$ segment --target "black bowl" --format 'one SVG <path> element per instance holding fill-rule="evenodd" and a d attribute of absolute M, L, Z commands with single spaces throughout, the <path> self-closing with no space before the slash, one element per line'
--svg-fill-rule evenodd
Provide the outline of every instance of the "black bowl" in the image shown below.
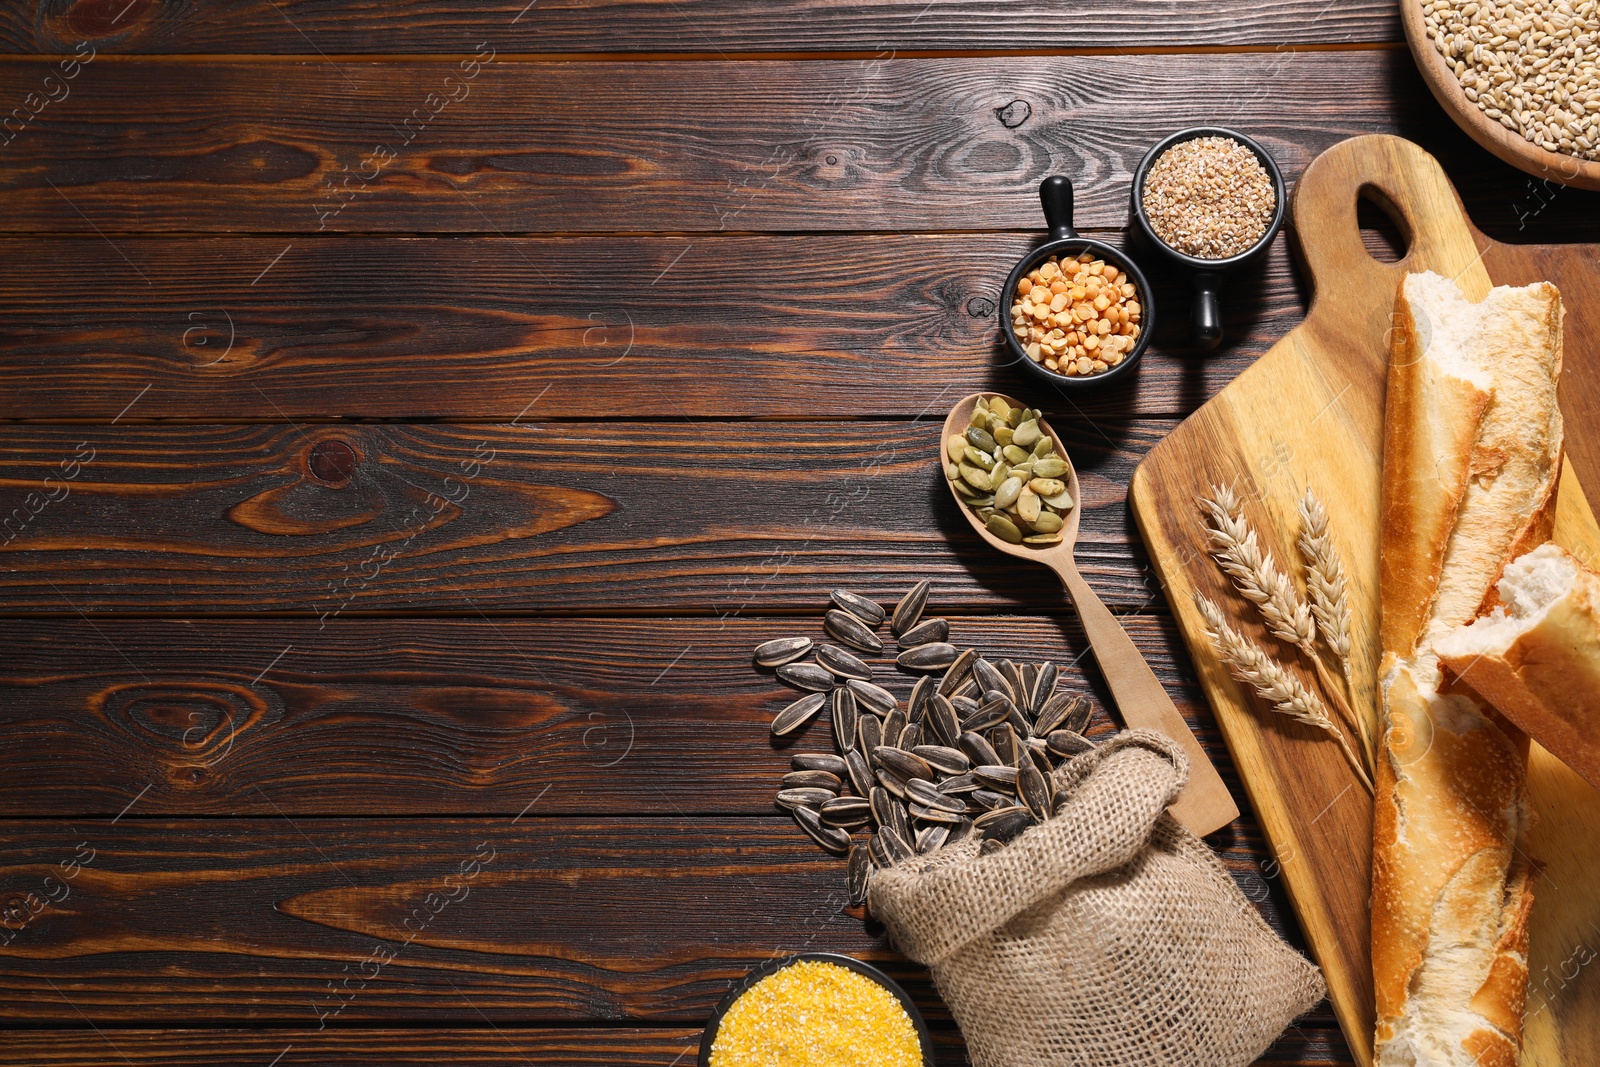
<path fill-rule="evenodd" d="M 934 1060 L 933 1042 L 925 1021 L 919 1010 L 901 986 L 877 968 L 846 955 L 816 952 L 795 954 L 771 960 L 753 969 L 735 985 L 715 1009 L 703 1033 L 698 1060 L 699 1067 L 709 1067 L 713 1043 L 722 1018 L 739 996 L 763 979 L 796 962 L 808 960 L 836 964 L 868 977 L 892 993 L 902 1005 L 916 1029 L 922 1052 L 924 1067 L 932 1067 Z"/>
<path fill-rule="evenodd" d="M 1039 194 L 1051 239 L 1023 257 L 1008 276 L 1002 295 L 999 312 L 1002 331 L 1008 349 L 1016 361 L 1035 377 L 1065 389 L 1083 389 L 1097 387 L 1130 373 L 1138 362 L 1153 335 L 1155 319 L 1151 289 L 1144 274 L 1128 254 L 1107 243 L 1082 237 L 1073 229 L 1073 191 L 1070 179 L 1054 174 L 1040 184 Z M 1133 280 L 1142 309 L 1139 337 L 1121 363 L 1101 373 L 1082 376 L 1070 376 L 1050 370 L 1029 356 L 1014 331 L 1011 320 L 1011 309 L 1018 283 L 1028 273 L 1051 257 L 1075 258 L 1085 250 L 1115 267 Z"/>
<path fill-rule="evenodd" d="M 1170 261 L 1189 272 L 1194 293 L 1191 331 L 1195 342 L 1205 349 L 1215 348 L 1223 338 L 1219 298 L 1223 272 L 1255 259 L 1266 251 L 1281 228 L 1285 219 L 1287 200 L 1284 180 L 1280 168 L 1265 148 L 1249 137 L 1222 127 L 1193 127 L 1169 136 L 1150 149 L 1137 168 L 1132 187 L 1132 215 L 1143 236 Z M 1180 142 L 1208 136 L 1226 137 L 1244 145 L 1257 157 L 1274 184 L 1276 203 L 1274 215 L 1261 239 L 1245 252 L 1223 259 L 1203 259 L 1182 253 L 1168 245 L 1157 236 L 1143 207 L 1143 187 L 1150 168 L 1167 149 Z"/>

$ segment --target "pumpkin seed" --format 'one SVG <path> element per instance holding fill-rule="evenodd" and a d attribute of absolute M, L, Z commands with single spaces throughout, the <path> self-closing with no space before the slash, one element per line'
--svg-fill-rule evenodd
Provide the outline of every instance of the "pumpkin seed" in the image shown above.
<path fill-rule="evenodd" d="M 1014 444 L 1003 445 L 1002 454 L 1007 461 L 1014 465 L 1026 462 L 1030 459 L 1032 453 Z"/>
<path fill-rule="evenodd" d="M 920 854 L 927 854 L 945 845 L 949 836 L 950 826 L 941 824 L 934 824 L 926 827 L 917 834 L 915 846 L 916 852 Z"/>
<path fill-rule="evenodd" d="M 774 717 L 771 726 L 772 736 L 785 736 L 798 730 L 813 718 L 827 699 L 825 693 L 815 692 L 803 697 L 789 705 Z"/>
<path fill-rule="evenodd" d="M 918 778 L 931 780 L 934 776 L 934 772 L 930 765 L 920 757 L 896 748 L 881 745 L 872 750 L 871 755 L 873 761 L 878 767 L 886 769 L 904 779 Z"/>
<path fill-rule="evenodd" d="M 837 589 L 830 592 L 830 598 L 838 608 L 855 616 L 871 628 L 875 629 L 886 619 L 886 613 L 880 604 L 847 590 Z"/>
<path fill-rule="evenodd" d="M 967 441 L 963 435 L 951 435 L 945 440 L 946 454 L 947 458 L 953 462 L 962 458 Z"/>
<path fill-rule="evenodd" d="M 976 507 L 984 506 L 975 501 L 981 499 L 987 503 L 992 505 L 993 497 L 978 489 L 971 487 L 964 481 L 960 480 L 956 466 L 952 463 L 947 471 L 951 483 L 959 494 L 968 501 L 969 506 Z"/>
<path fill-rule="evenodd" d="M 997 765 L 1002 762 L 998 754 L 988 740 L 980 734 L 968 730 L 959 736 L 959 747 L 975 765 Z"/>
<path fill-rule="evenodd" d="M 867 902 L 868 890 L 873 867 L 873 863 L 867 846 L 855 845 L 848 850 L 847 879 L 849 899 L 852 906 L 862 906 Z"/>
<path fill-rule="evenodd" d="M 969 445 L 964 451 L 963 458 L 964 462 L 987 472 L 993 471 L 996 463 L 993 457 Z M 989 481 L 993 484 L 993 478 L 992 472 Z"/>
<path fill-rule="evenodd" d="M 899 637 L 898 642 L 901 648 L 906 649 L 930 643 L 947 641 L 949 633 L 949 625 L 945 619 L 936 617 L 924 620 L 907 630 Z"/>
<path fill-rule="evenodd" d="M 840 750 L 841 756 L 848 757 L 848 751 L 854 743 L 857 733 L 858 712 L 854 695 L 846 688 L 842 687 L 831 691 L 831 715 L 836 747 Z"/>
<path fill-rule="evenodd" d="M 1035 475 L 1040 478 L 1060 478 L 1066 471 L 1066 465 L 1064 460 L 1058 456 L 1046 456 L 1035 460 L 1032 470 Z"/>
<path fill-rule="evenodd" d="M 934 693 L 928 699 L 926 706 L 926 721 L 932 726 L 934 736 L 944 744 L 953 746 L 957 744 L 961 736 L 959 722 L 952 704 L 949 699 L 942 694 Z"/>
<path fill-rule="evenodd" d="M 800 788 L 824 788 L 837 795 L 844 788 L 841 777 L 828 771 L 816 770 L 798 770 L 789 772 L 782 777 L 781 784 L 783 789 Z"/>
<path fill-rule="evenodd" d="M 846 764 L 842 758 L 833 754 L 817 753 L 796 753 L 791 756 L 791 766 L 796 770 L 815 770 L 826 771 L 842 779 L 846 774 Z"/>
<path fill-rule="evenodd" d="M 1023 535 L 1014 522 L 1002 514 L 993 514 L 988 516 L 985 524 L 987 529 L 996 536 L 1010 543 L 1022 543 Z"/>
<path fill-rule="evenodd" d="M 1041 438 L 1041 430 L 1036 420 L 1030 419 L 1017 426 L 1013 438 L 1013 443 L 1018 446 L 1026 448 L 1033 446 Z"/>
<path fill-rule="evenodd" d="M 836 646 L 824 644 L 816 648 L 816 661 L 826 670 L 838 678 L 847 679 L 870 680 L 872 676 L 872 669 L 858 657 Z"/>
<path fill-rule="evenodd" d="M 1086 751 L 1094 747 L 1094 743 L 1080 734 L 1069 730 L 1058 730 L 1051 733 L 1046 740 L 1051 752 L 1064 758 L 1073 756 Z"/>
<path fill-rule="evenodd" d="M 1062 529 L 1063 523 L 1061 516 L 1053 512 L 1046 511 L 1041 513 L 1031 523 L 1037 535 L 1057 533 Z"/>
<path fill-rule="evenodd" d="M 825 693 L 833 689 L 836 683 L 832 674 L 816 664 L 791 662 L 777 668 L 777 677 L 782 681 L 797 688 Z"/>
<path fill-rule="evenodd" d="M 898 636 L 903 636 L 918 624 L 926 604 L 931 584 L 930 580 L 924 579 L 918 582 L 903 596 L 894 609 L 891 620 L 891 631 Z"/>
<path fill-rule="evenodd" d="M 812 640 L 807 637 L 790 637 L 771 640 L 758 645 L 754 651 L 755 663 L 765 667 L 777 667 L 806 655 L 812 647 Z"/>
<path fill-rule="evenodd" d="M 879 716 L 885 716 L 896 708 L 898 703 L 895 697 L 885 689 L 874 684 L 856 679 L 851 679 L 846 681 L 846 687 L 854 696 L 858 705 Z"/>
<path fill-rule="evenodd" d="M 792 810 L 792 814 L 803 830 L 825 849 L 839 853 L 847 852 L 851 844 L 850 834 L 845 830 L 835 827 L 824 825 L 817 810 L 809 807 L 797 807 Z"/>
<path fill-rule="evenodd" d="M 776 802 L 780 807 L 791 809 L 803 807 L 820 808 L 821 804 L 836 796 L 831 790 L 813 787 L 780 790 L 776 796 Z"/>
<path fill-rule="evenodd" d="M 851 749 L 844 757 L 850 782 L 853 790 L 859 795 L 867 795 L 870 789 L 874 787 L 875 778 L 866 758 L 857 750 Z"/>
<path fill-rule="evenodd" d="M 1065 491 L 1056 495 L 1043 498 L 1045 503 L 1060 512 L 1070 511 L 1075 505 L 1074 500 L 1069 491 Z"/>
<path fill-rule="evenodd" d="M 1060 479 L 1036 477 L 1027 484 L 1029 489 L 1039 497 L 1048 497 L 1058 495 L 1066 491 L 1066 486 Z"/>
<path fill-rule="evenodd" d="M 973 466 L 963 460 L 958 465 L 958 471 L 961 479 L 973 488 L 986 492 L 991 492 L 993 487 L 989 473 L 981 468 Z"/>
<path fill-rule="evenodd" d="M 838 609 L 831 609 L 824 615 L 824 627 L 833 637 L 854 648 L 876 654 L 882 652 L 883 646 L 868 624 L 852 613 Z"/>
<path fill-rule="evenodd" d="M 1040 439 L 1033 445 L 1033 451 L 1036 457 L 1042 458 L 1047 457 L 1055 452 L 1055 441 L 1047 435 L 1042 435 Z"/>
<path fill-rule="evenodd" d="M 1016 515 L 1030 525 L 1040 517 L 1042 503 L 1037 494 L 1030 488 L 1023 488 L 1016 498 Z"/>
<path fill-rule="evenodd" d="M 1012 473 L 1005 480 L 995 487 L 993 494 L 993 506 L 1002 509 L 1007 508 L 1016 503 L 1025 485 L 1025 479 Z"/>
<path fill-rule="evenodd" d="M 969 447 L 980 450 L 984 453 L 992 455 L 999 446 L 993 437 L 983 428 L 970 425 L 965 434 L 965 439 Z"/>
<path fill-rule="evenodd" d="M 915 646 L 900 653 L 896 659 L 897 664 L 908 669 L 929 671 L 946 669 L 955 662 L 959 652 L 954 646 L 943 642 L 935 642 Z"/>
<path fill-rule="evenodd" d="M 1063 539 L 1061 533 L 1050 533 L 1048 534 L 1036 534 L 1027 536 L 1023 538 L 1023 544 L 1044 545 L 1057 544 L 1061 543 Z"/>
<path fill-rule="evenodd" d="M 956 748 L 940 745 L 919 745 L 909 750 L 926 761 L 934 770 L 942 774 L 957 775 L 967 772 L 971 766 L 970 759 Z"/>
<path fill-rule="evenodd" d="M 1042 822 L 1052 814 L 1051 801 L 1051 791 L 1044 777 L 1029 759 L 1020 769 L 1018 776 L 1018 794 L 1035 818 Z M 823 811 L 826 816 L 828 805 L 824 803 Z"/>

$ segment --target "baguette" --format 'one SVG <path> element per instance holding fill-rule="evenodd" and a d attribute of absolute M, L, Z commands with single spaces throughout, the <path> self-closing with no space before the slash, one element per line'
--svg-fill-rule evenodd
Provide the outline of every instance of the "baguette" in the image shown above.
<path fill-rule="evenodd" d="M 1460 678 L 1511 721 L 1594 785 L 1600 788 L 1600 577 L 1556 544 L 1548 543 L 1509 563 L 1497 586 L 1500 604 L 1492 613 L 1437 639 L 1432 646 L 1446 672 Z"/>
<path fill-rule="evenodd" d="M 1563 429 L 1555 391 L 1561 360 L 1560 295 L 1549 283 L 1493 290 L 1481 303 L 1469 303 L 1451 281 L 1429 273 L 1407 276 L 1401 284 L 1389 366 L 1385 422 L 1380 576 L 1383 730 L 1376 781 L 1372 913 L 1377 1067 L 1515 1067 L 1520 1051 L 1527 980 L 1527 918 L 1532 901 L 1530 864 L 1522 847 L 1528 820 L 1525 790 L 1527 740 L 1463 684 L 1446 685 L 1432 642 L 1467 623 L 1494 599 L 1493 585 L 1510 557 L 1550 536 Z"/>

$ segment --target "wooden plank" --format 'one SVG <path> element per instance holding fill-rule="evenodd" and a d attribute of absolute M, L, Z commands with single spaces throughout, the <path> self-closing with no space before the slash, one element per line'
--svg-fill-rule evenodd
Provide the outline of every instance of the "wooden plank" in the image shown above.
<path fill-rule="evenodd" d="M 793 752 L 835 750 L 825 714 L 782 745 L 769 740 L 770 718 L 799 695 L 751 665 L 751 649 L 763 640 L 797 633 L 826 640 L 817 618 L 629 620 L 337 620 L 322 629 L 315 621 L 35 621 L 0 624 L 0 767 L 0 816 L 112 817 L 127 809 L 138 815 L 472 814 L 515 815 L 536 797 L 543 813 L 596 814 L 666 811 L 688 814 L 772 814 L 773 794 Z M 1098 706 L 1096 733 L 1113 728 L 1109 700 L 1077 624 L 1015 617 L 956 617 L 953 638 L 992 657 L 1062 665 L 1062 688 L 1089 693 Z M 1168 616 L 1130 616 L 1125 625 L 1195 729 L 1223 752 L 1191 676 L 1174 658 L 1180 642 Z M 905 700 L 914 676 L 895 669 L 890 656 L 872 658 L 881 682 Z M 942 610 L 943 593 L 935 589 L 932 610 Z"/>
<path fill-rule="evenodd" d="M 1097 0 L 1075 4 L 1068 18 L 1059 7 L 1035 0 L 1017 3 L 967 1 L 879 0 L 875 3 L 787 0 L 759 5 L 720 0 L 664 5 L 635 0 L 618 0 L 600 9 L 573 1 L 527 5 L 525 0 L 408 0 L 384 5 L 383 15 L 334 0 L 239 0 L 226 6 L 72 0 L 47 0 L 40 9 L 0 12 L 0 51 L 66 53 L 85 41 L 106 52 L 327 54 L 469 52 L 486 39 L 504 52 L 682 52 L 699 53 L 839 51 L 1133 49 L 1404 41 L 1394 5 L 1367 0 L 1321 9 L 1286 0 L 1215 3 L 1199 9 L 1184 0 L 1145 0 L 1133 5 Z"/>
<path fill-rule="evenodd" d="M 115 234 L 124 231 L 618 232 L 1035 230 L 1039 225 L 1038 180 L 1057 170 L 1080 180 L 1079 225 L 1118 228 L 1127 221 L 1129 176 L 1147 147 L 1175 129 L 1203 122 L 1237 127 L 1262 139 L 1292 176 L 1328 145 L 1358 133 L 1400 131 L 1471 172 L 1462 185 L 1482 225 L 1513 229 L 1532 180 L 1486 156 L 1442 115 L 1402 50 L 1344 52 L 703 63 L 561 63 L 465 60 L 471 77 L 454 61 L 99 61 L 80 67 L 65 100 L 38 103 L 48 66 L 32 62 L 0 65 L 0 100 L 31 100 L 0 154 L 0 229 Z M 1570 193 L 1538 215 L 1534 225 L 1569 239 L 1600 229 L 1593 194 Z"/>
<path fill-rule="evenodd" d="M 591 1020 L 699 1024 L 736 978 L 756 962 L 795 951 L 840 951 L 877 962 L 908 987 L 930 1019 L 949 1020 L 926 975 L 889 949 L 880 929 L 845 911 L 844 862 L 820 850 L 788 818 L 684 819 L 674 814 L 590 821 L 535 814 L 517 820 L 295 819 L 64 822 L 38 819 L 0 823 L 0 874 L 12 900 L 53 893 L 59 901 L 15 922 L 0 950 L 0 1017 L 20 1025 L 179 1021 L 275 1020 L 304 1028 L 403 1018 L 437 1025 Z M 1259 869 L 1247 852 L 1229 849 L 1223 858 L 1240 878 Z M 1281 914 L 1276 888 L 1267 884 L 1262 907 L 1272 922 Z"/>
<path fill-rule="evenodd" d="M 639 1027 L 582 1027 L 537 1029 L 507 1026 L 494 1029 L 412 1029 L 332 1028 L 323 1031 L 291 1029 L 209 1030 L 7 1030 L 0 1065 L 67 1067 L 265 1067 L 282 1053 L 281 1067 L 431 1067 L 443 1063 L 468 1067 L 670 1067 L 691 1062 L 702 1036 L 699 1028 Z M 1256 1067 L 1328 1067 L 1352 1062 L 1341 1054 L 1337 1031 L 1301 1020 L 1256 1063 Z M 960 1067 L 968 1062 L 958 1036 L 946 1026 L 933 1029 L 939 1067 Z"/>
<path fill-rule="evenodd" d="M 510 611 L 571 614 L 819 612 L 829 590 L 843 583 L 888 600 L 924 576 L 940 582 L 950 611 L 1065 610 L 1054 582 L 983 547 L 937 483 L 939 416 L 919 421 L 835 423 L 525 422 L 519 425 L 0 426 L 0 599 L 6 613 L 285 613 L 322 618 L 376 611 L 466 615 Z M 1082 478 L 1084 515 L 1079 560 L 1102 597 L 1127 609 L 1147 608 L 1161 598 L 1136 548 L 1123 498 L 1134 462 L 1168 429 L 1170 422 L 1060 419 Z M 562 412 L 554 390 L 527 416 Z"/>
<path fill-rule="evenodd" d="M 985 235 L 725 236 L 606 238 L 351 238 L 289 241 L 282 238 L 119 238 L 115 247 L 96 236 L 0 241 L 0 418 L 101 419 L 135 420 L 150 418 L 301 420 L 335 417 L 512 419 L 548 386 L 552 392 L 528 414 L 570 417 L 917 416 L 938 399 L 992 387 L 1034 396 L 1037 384 L 1005 365 L 996 310 L 1005 276 L 1038 235 Z M 1196 359 L 1187 336 L 1188 282 L 1166 270 L 1152 271 L 1157 337 L 1133 381 L 1092 400 L 1094 415 L 1183 415 L 1220 388 L 1304 315 L 1286 241 L 1277 243 L 1263 268 L 1232 286 L 1225 310 L 1229 341 L 1220 352 Z M 760 386 L 736 368 L 761 363 Z M 1120 234 L 1100 230 L 1092 236 L 1120 243 Z"/>

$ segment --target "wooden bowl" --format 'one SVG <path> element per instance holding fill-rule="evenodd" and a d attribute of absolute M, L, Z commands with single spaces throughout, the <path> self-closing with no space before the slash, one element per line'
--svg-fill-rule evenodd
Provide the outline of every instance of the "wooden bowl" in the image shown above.
<path fill-rule="evenodd" d="M 1428 86 L 1439 103 L 1461 128 L 1481 146 L 1500 159 L 1533 176 L 1586 190 L 1600 190 L 1600 163 L 1545 150 L 1491 119 L 1473 102 L 1467 98 L 1459 81 L 1432 40 L 1428 37 L 1424 14 L 1419 0 L 1400 0 L 1401 14 L 1411 52 Z"/>

